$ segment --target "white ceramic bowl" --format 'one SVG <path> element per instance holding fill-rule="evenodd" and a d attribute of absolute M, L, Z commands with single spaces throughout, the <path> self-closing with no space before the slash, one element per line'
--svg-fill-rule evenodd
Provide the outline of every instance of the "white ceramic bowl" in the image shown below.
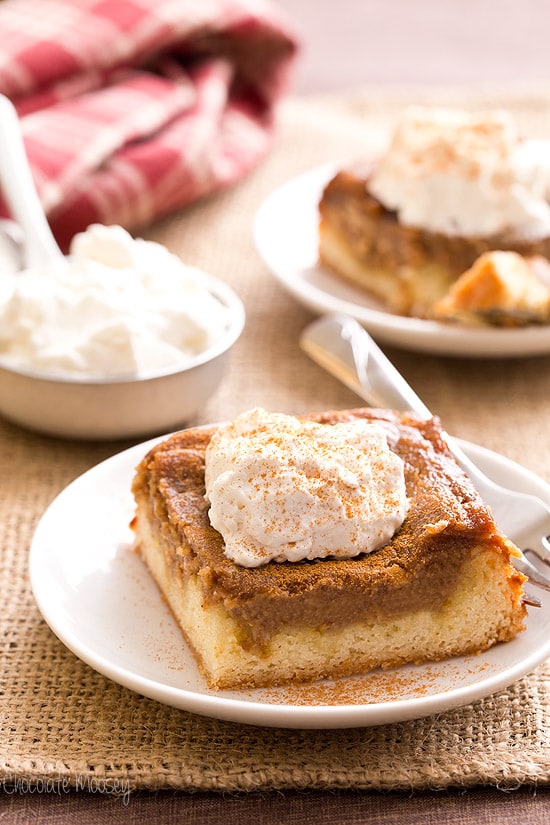
<path fill-rule="evenodd" d="M 52 377 L 33 371 L 13 368 L 0 361 L 0 415 L 28 429 L 56 437 L 87 440 L 106 440 L 134 438 L 164 433 L 180 428 L 199 411 L 221 382 L 231 348 L 243 331 L 245 314 L 242 302 L 228 286 L 214 277 L 204 275 L 208 288 L 229 309 L 230 321 L 228 328 L 214 345 L 190 361 L 186 358 L 185 367 L 136 378 L 122 379 L 111 378 L 99 379 Z"/>

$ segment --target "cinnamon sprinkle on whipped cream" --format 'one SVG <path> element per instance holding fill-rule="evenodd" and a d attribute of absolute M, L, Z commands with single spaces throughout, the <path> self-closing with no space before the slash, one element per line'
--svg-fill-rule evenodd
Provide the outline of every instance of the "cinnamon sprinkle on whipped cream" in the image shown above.
<path fill-rule="evenodd" d="M 396 212 L 402 224 L 452 236 L 485 237 L 506 234 L 534 239 L 550 235 L 550 141 L 520 138 L 513 116 L 505 111 L 468 112 L 459 109 L 410 107 L 403 112 L 387 151 L 377 164 L 368 184 L 369 192 L 389 210 Z"/>
<path fill-rule="evenodd" d="M 223 535 L 226 556 L 244 567 L 256 567 L 272 561 L 289 562 L 327 558 L 348 558 L 373 551 L 387 543 L 402 524 L 407 510 L 403 460 L 389 449 L 384 430 L 380 425 L 362 420 L 331 425 L 318 423 L 257 408 L 241 414 L 231 423 L 220 426 L 213 436 L 206 452 L 206 497 L 210 504 L 209 516 L 212 526 Z"/>

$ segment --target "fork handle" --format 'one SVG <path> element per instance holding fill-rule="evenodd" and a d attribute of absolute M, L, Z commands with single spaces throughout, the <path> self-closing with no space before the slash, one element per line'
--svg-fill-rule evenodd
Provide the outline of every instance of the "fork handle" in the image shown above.
<path fill-rule="evenodd" d="M 314 360 L 372 406 L 392 409 L 402 412 L 412 410 L 425 420 L 431 417 L 430 411 L 376 344 L 364 328 L 350 316 L 334 314 L 323 316 L 309 325 L 304 331 L 300 339 L 300 345 Z"/>
<path fill-rule="evenodd" d="M 432 417 L 432 413 L 377 345 L 367 331 L 352 317 L 339 314 L 324 315 L 309 325 L 302 334 L 299 344 L 309 356 L 372 406 L 393 409 L 400 412 L 412 411 L 425 420 Z M 475 483 L 485 486 L 491 483 L 468 457 L 457 442 L 448 433 L 442 432 L 443 437 L 455 458 Z"/>

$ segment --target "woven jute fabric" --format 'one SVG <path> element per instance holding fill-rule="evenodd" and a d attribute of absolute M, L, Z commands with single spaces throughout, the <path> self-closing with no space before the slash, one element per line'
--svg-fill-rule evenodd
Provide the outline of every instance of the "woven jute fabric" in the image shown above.
<path fill-rule="evenodd" d="M 0 559 L 1 695 L 0 781 L 4 783 L 64 781 L 69 787 L 96 780 L 108 787 L 226 791 L 293 788 L 418 789 L 492 784 L 510 788 L 522 783 L 550 784 L 550 665 L 543 665 L 508 688 L 477 703 L 424 719 L 369 728 L 322 731 L 283 730 L 242 725 L 200 717 L 142 697 L 101 676 L 66 649 L 41 618 L 31 594 L 28 575 L 28 551 L 36 523 L 54 497 L 75 477 L 128 444 L 70 442 L 38 436 L 5 422 L 0 423 L 2 470 L 0 505 L 1 553 Z M 192 424 L 224 420 L 253 405 L 293 413 L 358 406 L 358 399 L 300 352 L 298 334 L 314 316 L 283 291 L 255 252 L 252 227 L 256 208 L 275 187 L 299 173 L 323 162 L 371 154 L 382 145 L 399 110 L 410 101 L 475 106 L 504 106 L 514 111 L 525 133 L 550 137 L 550 88 L 503 93 L 494 90 L 391 94 L 363 91 L 344 98 L 290 99 L 281 110 L 278 142 L 268 160 L 239 186 L 178 213 L 142 234 L 165 243 L 183 258 L 221 277 L 237 290 L 246 305 L 247 326 L 232 354 L 229 370 L 220 389 Z M 453 434 L 507 455 L 550 481 L 550 360 L 548 356 L 502 360 L 446 358 L 385 347 L 389 356 Z"/>

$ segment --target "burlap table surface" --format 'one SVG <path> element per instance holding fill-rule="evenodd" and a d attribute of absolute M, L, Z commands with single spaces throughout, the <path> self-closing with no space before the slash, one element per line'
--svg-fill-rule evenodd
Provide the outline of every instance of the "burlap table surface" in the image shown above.
<path fill-rule="evenodd" d="M 507 689 L 467 707 L 420 720 L 368 728 L 321 731 L 282 730 L 234 724 L 193 715 L 144 698 L 102 677 L 67 650 L 48 629 L 33 601 L 28 578 L 28 550 L 38 518 L 66 484 L 93 465 L 129 445 L 121 443 L 74 443 L 38 436 L 1 421 L 2 482 L 0 500 L 1 706 L 0 783 L 60 781 L 78 787 L 90 779 L 136 789 L 241 790 L 296 788 L 337 788 L 401 789 L 550 782 L 550 665 L 545 664 Z M 251 227 L 256 209 L 273 188 L 298 173 L 325 161 L 370 153 L 382 144 L 399 109 L 409 101 L 481 105 L 503 105 L 513 109 L 526 132 L 550 136 L 550 88 L 507 91 L 358 92 L 343 98 L 290 99 L 282 108 L 277 145 L 265 163 L 236 188 L 183 211 L 141 234 L 164 242 L 188 262 L 198 264 L 229 282 L 243 298 L 247 312 L 246 330 L 235 348 L 226 380 L 194 423 L 222 420 L 255 405 L 291 413 L 358 406 L 358 399 L 300 353 L 297 342 L 300 331 L 313 316 L 280 288 L 255 252 Z M 510 456 L 550 482 L 550 357 L 486 360 L 436 357 L 385 347 L 387 353 L 452 433 Z"/>

